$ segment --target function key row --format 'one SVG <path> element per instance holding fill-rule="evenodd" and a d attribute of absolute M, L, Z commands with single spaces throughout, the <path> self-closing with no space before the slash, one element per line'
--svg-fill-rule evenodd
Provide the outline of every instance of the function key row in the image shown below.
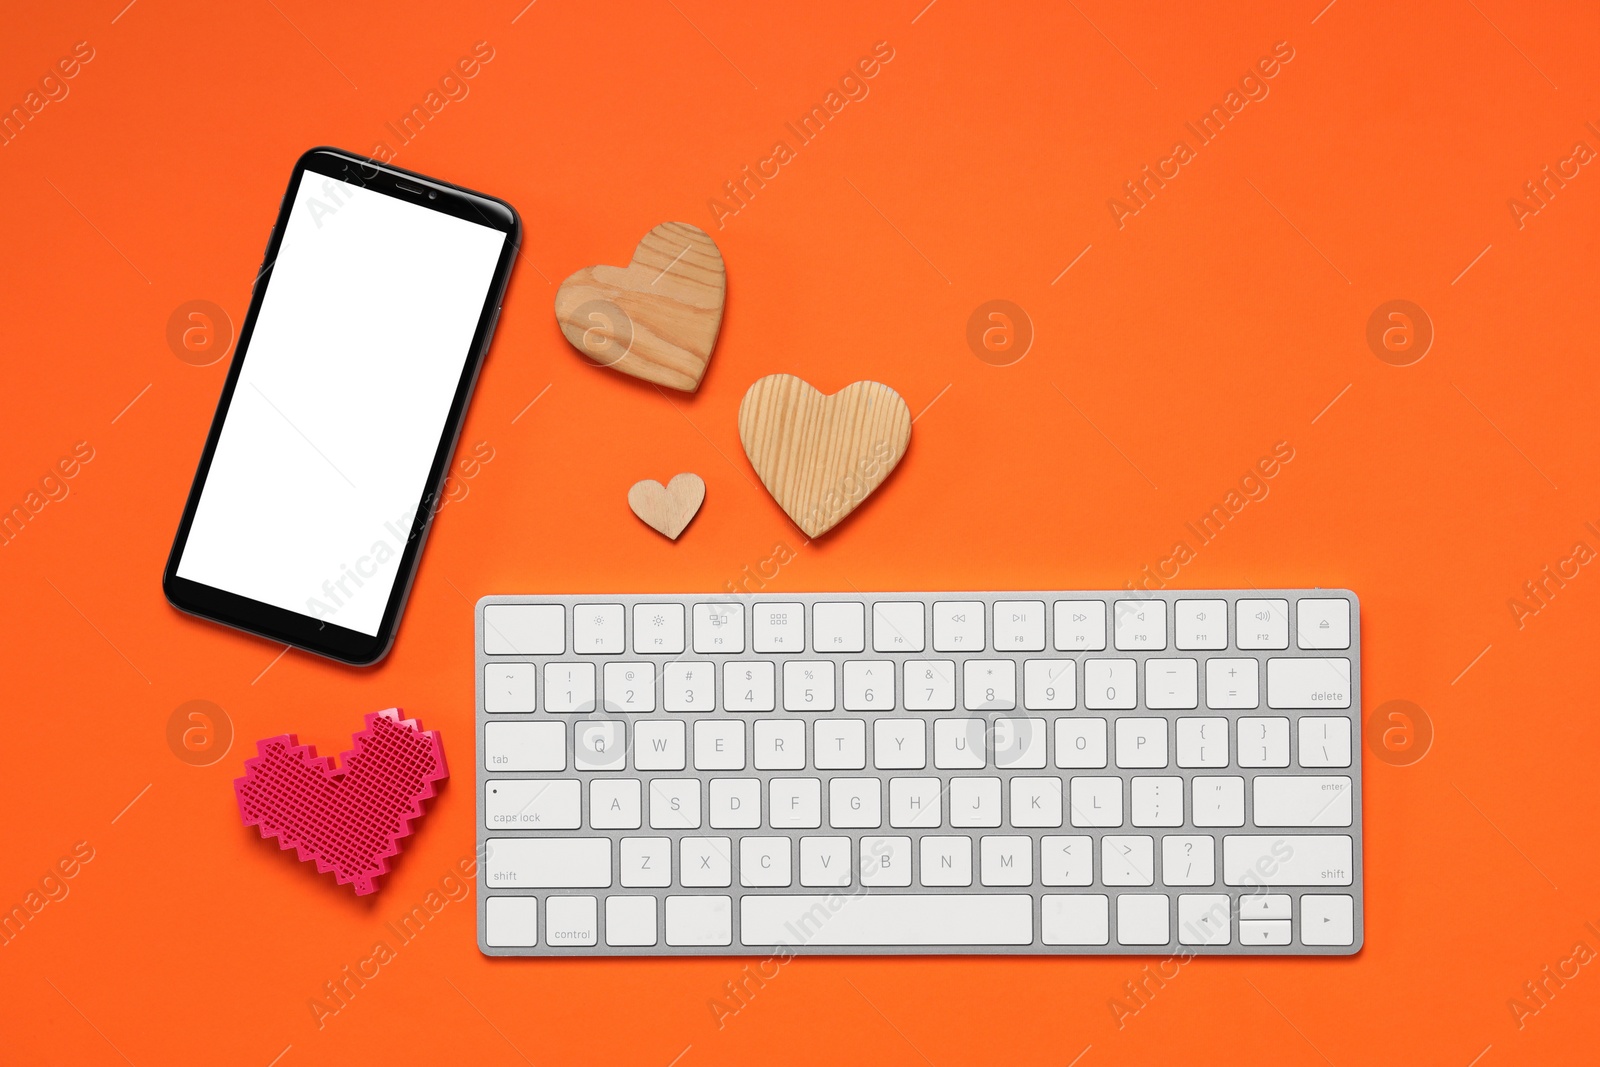
<path fill-rule="evenodd" d="M 991 615 L 984 601 L 877 601 L 870 605 L 871 650 L 884 653 L 1045 651 L 1047 615 L 1052 616 L 1055 651 L 1103 651 L 1109 639 L 1119 651 L 1222 650 L 1346 649 L 1350 647 L 1350 603 L 1344 598 L 1300 598 L 1294 605 L 1282 598 L 1239 598 L 1232 607 L 1233 640 L 1230 646 L 1230 605 L 1226 599 L 1177 600 L 1170 607 L 1165 600 L 1120 599 L 1109 603 L 1099 599 L 995 601 Z M 868 604 L 848 601 L 811 604 L 809 641 L 805 603 L 760 601 L 749 604 L 751 649 L 757 653 L 860 653 L 868 650 Z M 737 654 L 746 652 L 746 603 L 718 601 L 686 605 L 674 602 L 642 603 L 632 606 L 633 654 Z M 560 655 L 568 653 L 567 607 L 559 604 L 494 604 L 484 607 L 484 652 L 489 655 Z M 571 653 L 613 655 L 626 653 L 627 608 L 622 604 L 589 603 L 572 606 Z"/>

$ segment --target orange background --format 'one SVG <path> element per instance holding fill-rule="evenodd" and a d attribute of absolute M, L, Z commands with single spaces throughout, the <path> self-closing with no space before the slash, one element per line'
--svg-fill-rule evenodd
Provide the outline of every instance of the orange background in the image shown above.
<path fill-rule="evenodd" d="M 1600 1029 L 1600 963 L 1584 967 L 1520 1025 L 1507 1002 L 1583 943 L 1600 952 L 1596 693 L 1600 577 L 1587 565 L 1520 627 L 1507 602 L 1581 541 L 1600 549 L 1594 352 L 1600 177 L 1589 164 L 1520 228 L 1506 202 L 1581 141 L 1600 149 L 1593 7 L 1508 1 L 1131 6 L 1096 0 L 1012 10 L 955 0 L 787 5 L 650 0 L 635 3 L 353 4 L 104 2 L 13 9 L 0 36 L 0 103 L 15 104 L 81 39 L 96 55 L 0 154 L 1 506 L 17 505 L 80 440 L 95 456 L 0 554 L 0 645 L 7 710 L 0 904 L 9 910 L 82 840 L 95 855 L 0 953 L 0 1058 L 17 1063 L 629 1062 L 1120 1063 L 1471 1063 L 1591 1063 Z M 1366 762 L 1366 949 L 1352 960 L 1199 959 L 1120 1023 L 1109 1005 L 1145 962 L 1131 959 L 800 959 L 718 1027 L 709 1007 L 744 961 L 491 961 L 476 952 L 472 906 L 454 902 L 320 1030 L 308 1003 L 473 850 L 473 601 L 490 592 L 717 590 L 785 545 L 795 552 L 769 590 L 1100 588 L 1133 581 L 1281 440 L 1296 457 L 1179 575 L 1174 588 L 1349 586 L 1362 597 L 1366 704 L 1414 700 L 1437 732 L 1419 763 Z M 394 161 L 507 198 L 526 220 L 524 249 L 462 439 L 495 454 L 437 521 L 394 652 L 375 670 L 348 669 L 178 615 L 157 582 L 226 369 L 182 362 L 164 340 L 168 315 L 186 300 L 215 300 L 239 323 L 292 160 L 316 143 L 368 151 L 481 39 L 495 56 Z M 359 899 L 241 827 L 230 784 L 256 738 L 286 732 L 338 754 L 367 711 L 398 704 L 442 732 L 454 774 L 376 898 Z M 583 364 L 555 329 L 552 284 L 587 263 L 625 262 L 642 232 L 669 218 L 710 228 L 731 276 L 723 336 L 699 395 L 667 394 Z M 737 442 L 736 405 L 753 379 L 782 370 L 831 391 L 862 377 L 891 383 L 919 416 L 906 461 L 865 508 L 810 546 L 756 484 Z M 1295 51 L 1268 88 L 1119 231 L 1106 204 L 1282 40 Z M 869 87 L 720 230 L 707 204 L 881 40 L 895 51 Z M 679 544 L 647 532 L 626 510 L 627 486 L 686 469 L 705 476 L 708 502 Z M 1367 317 L 1395 297 L 1421 304 L 1437 333 L 1424 360 L 1396 368 L 1367 348 Z M 983 363 L 964 340 L 968 315 L 994 297 L 1025 308 L 1037 339 L 1015 366 Z M 236 732 L 227 757 L 196 768 L 168 748 L 167 719 L 194 698 L 219 704 Z"/>

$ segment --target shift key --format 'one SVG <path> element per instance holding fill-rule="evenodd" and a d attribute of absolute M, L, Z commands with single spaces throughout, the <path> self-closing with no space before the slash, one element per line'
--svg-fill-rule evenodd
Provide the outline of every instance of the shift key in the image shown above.
<path fill-rule="evenodd" d="M 1238 886 L 1268 886 L 1273 887 L 1351 885 L 1353 877 L 1353 841 L 1348 835 L 1231 835 L 1224 838 L 1223 861 L 1224 884 Z"/>

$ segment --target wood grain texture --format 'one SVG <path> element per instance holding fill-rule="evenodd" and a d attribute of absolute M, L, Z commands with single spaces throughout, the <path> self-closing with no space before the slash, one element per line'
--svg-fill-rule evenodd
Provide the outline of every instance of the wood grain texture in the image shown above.
<path fill-rule="evenodd" d="M 777 373 L 758 380 L 746 392 L 738 412 L 741 443 L 757 473 L 778 504 L 808 536 L 816 538 L 835 526 L 882 484 L 907 451 L 911 433 L 911 414 L 904 400 L 886 384 L 859 380 L 832 395 L 825 395 L 799 377 Z"/>
<path fill-rule="evenodd" d="M 720 329 L 726 293 L 726 275 L 722 256 L 714 241 L 702 230 L 688 223 L 668 222 L 653 228 L 638 244 L 629 267 L 602 265 L 583 268 L 569 276 L 556 291 L 555 313 L 562 332 L 578 351 L 601 365 L 668 388 L 694 393 L 705 373 Z"/>
<path fill-rule="evenodd" d="M 706 489 L 703 479 L 695 473 L 680 473 L 672 478 L 666 486 L 650 478 L 633 484 L 628 493 L 628 503 L 634 514 L 649 526 L 670 539 L 676 540 L 697 514 L 704 501 Z"/>

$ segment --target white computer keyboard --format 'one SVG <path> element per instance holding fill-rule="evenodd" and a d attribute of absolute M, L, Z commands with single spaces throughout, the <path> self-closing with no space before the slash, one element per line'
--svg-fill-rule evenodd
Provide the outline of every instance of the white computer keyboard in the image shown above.
<path fill-rule="evenodd" d="M 1346 590 L 1073 592 L 490 596 L 477 604 L 479 946 L 489 955 L 883 954 L 1353 954 L 1363 945 L 1359 603 Z"/>

